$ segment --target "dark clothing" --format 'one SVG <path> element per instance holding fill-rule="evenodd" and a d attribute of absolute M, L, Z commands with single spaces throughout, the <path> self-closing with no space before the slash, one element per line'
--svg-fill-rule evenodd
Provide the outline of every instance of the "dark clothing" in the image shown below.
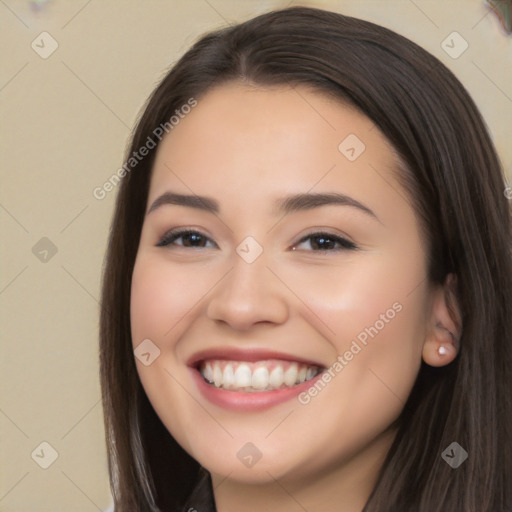
<path fill-rule="evenodd" d="M 215 504 L 212 484 L 210 473 L 203 468 L 201 468 L 199 477 L 196 485 L 185 504 L 181 512 L 217 512 Z"/>

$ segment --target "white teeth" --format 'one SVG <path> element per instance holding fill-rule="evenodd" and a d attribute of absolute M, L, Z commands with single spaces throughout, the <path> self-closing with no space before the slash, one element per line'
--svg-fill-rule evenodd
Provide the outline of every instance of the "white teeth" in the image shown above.
<path fill-rule="evenodd" d="M 217 362 L 214 366 L 213 373 L 213 381 L 216 387 L 220 387 L 222 384 L 223 380 L 223 376 L 222 372 L 218 363 Z"/>
<path fill-rule="evenodd" d="M 246 364 L 242 364 L 238 366 L 235 372 L 235 387 L 239 388 L 246 387 L 250 387 L 252 380 L 252 373 L 250 367 Z"/>
<path fill-rule="evenodd" d="M 232 387 L 234 385 L 235 381 L 235 377 L 233 368 L 231 364 L 227 364 L 224 370 L 223 375 L 223 387 L 228 388 Z"/>
<path fill-rule="evenodd" d="M 281 387 L 283 385 L 284 381 L 284 372 L 282 366 L 278 365 L 271 372 L 269 378 L 269 382 L 270 386 L 276 389 Z"/>
<path fill-rule="evenodd" d="M 286 371 L 284 374 L 284 382 L 287 386 L 291 386 L 295 384 L 297 380 L 298 372 L 298 368 L 296 363 L 293 363 Z"/>
<path fill-rule="evenodd" d="M 323 370 L 315 366 L 276 360 L 261 361 L 252 363 L 236 361 L 211 360 L 203 362 L 200 368 L 200 372 L 206 381 L 218 388 L 236 391 L 252 392 L 261 391 L 269 391 L 297 385 L 312 379 Z"/>
<path fill-rule="evenodd" d="M 203 373 L 204 378 L 210 382 L 213 382 L 214 378 L 213 377 L 213 371 L 211 366 L 210 363 L 207 363 L 204 368 Z"/>
<path fill-rule="evenodd" d="M 252 387 L 259 390 L 262 390 L 268 387 L 269 381 L 269 373 L 266 367 L 262 366 L 254 370 L 252 374 Z"/>

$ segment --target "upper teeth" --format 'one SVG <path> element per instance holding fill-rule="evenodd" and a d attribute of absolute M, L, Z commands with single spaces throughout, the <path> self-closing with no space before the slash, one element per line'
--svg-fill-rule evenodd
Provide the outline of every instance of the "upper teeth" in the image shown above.
<path fill-rule="evenodd" d="M 264 391 L 293 386 L 311 379 L 317 375 L 320 371 L 319 367 L 293 362 L 269 360 L 252 363 L 239 361 L 211 360 L 201 363 L 200 372 L 206 381 L 218 388 L 247 391 Z"/>

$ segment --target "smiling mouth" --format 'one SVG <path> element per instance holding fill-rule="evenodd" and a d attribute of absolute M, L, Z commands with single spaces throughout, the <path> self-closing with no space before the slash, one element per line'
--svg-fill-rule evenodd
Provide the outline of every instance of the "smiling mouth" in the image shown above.
<path fill-rule="evenodd" d="M 241 392 L 262 392 L 291 388 L 312 379 L 324 370 L 320 367 L 301 363 L 271 359 L 253 362 L 216 359 L 211 359 L 200 362 L 198 369 L 205 382 L 216 388 Z"/>

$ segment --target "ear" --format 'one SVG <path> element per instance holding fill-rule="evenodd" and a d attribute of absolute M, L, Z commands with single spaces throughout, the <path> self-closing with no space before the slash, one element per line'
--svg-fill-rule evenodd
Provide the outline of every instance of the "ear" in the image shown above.
<path fill-rule="evenodd" d="M 437 367 L 444 366 L 452 362 L 458 354 L 460 347 L 460 338 L 462 330 L 460 309 L 457 298 L 457 284 L 455 274 L 449 274 L 446 278 L 444 284 L 436 286 L 432 293 L 431 312 L 430 319 L 424 344 L 422 354 L 423 360 L 431 366 Z"/>

